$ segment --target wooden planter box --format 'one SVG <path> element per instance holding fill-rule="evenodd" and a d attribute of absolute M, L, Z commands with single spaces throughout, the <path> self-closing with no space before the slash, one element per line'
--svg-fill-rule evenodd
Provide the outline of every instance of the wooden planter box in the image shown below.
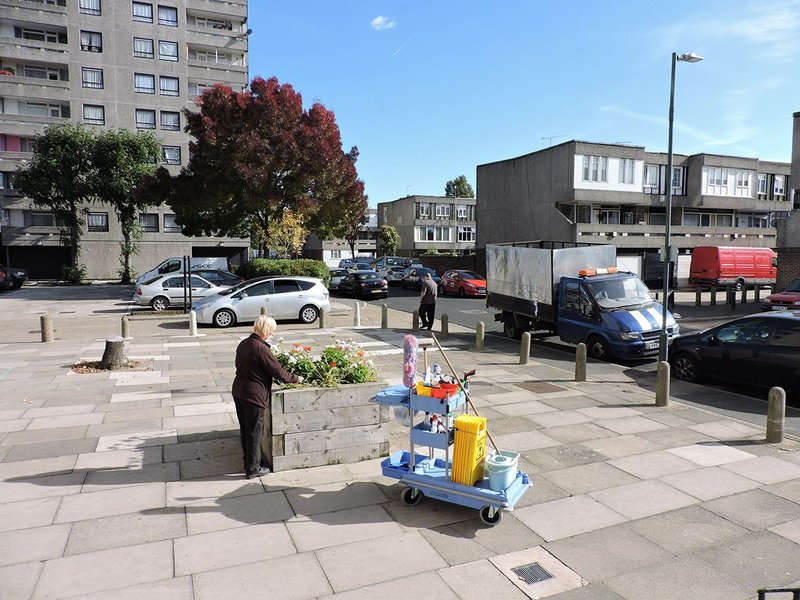
<path fill-rule="evenodd" d="M 386 387 L 385 381 L 361 384 L 343 385 L 338 388 L 305 388 L 273 390 L 271 408 L 266 416 L 267 420 L 262 441 L 262 453 L 273 472 L 323 465 L 357 462 L 388 455 L 390 408 L 370 402 L 377 392 Z"/>

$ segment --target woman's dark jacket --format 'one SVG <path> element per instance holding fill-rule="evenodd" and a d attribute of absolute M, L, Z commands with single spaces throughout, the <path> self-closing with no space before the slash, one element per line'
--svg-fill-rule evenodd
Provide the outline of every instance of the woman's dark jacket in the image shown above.
<path fill-rule="evenodd" d="M 299 378 L 283 369 L 272 353 L 269 345 L 254 333 L 239 343 L 237 348 L 235 361 L 236 373 L 232 388 L 232 394 L 234 398 L 252 403 L 265 408 L 269 408 L 273 377 L 285 383 L 299 383 Z"/>

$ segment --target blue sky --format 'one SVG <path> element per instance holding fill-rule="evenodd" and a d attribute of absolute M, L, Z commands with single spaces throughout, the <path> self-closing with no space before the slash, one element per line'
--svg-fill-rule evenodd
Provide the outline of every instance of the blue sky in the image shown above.
<path fill-rule="evenodd" d="M 474 186 L 476 165 L 536 151 L 544 147 L 572 139 L 642 145 L 650 151 L 667 151 L 670 52 L 695 52 L 706 59 L 696 64 L 678 63 L 674 144 L 675 153 L 716 153 L 790 162 L 792 113 L 800 110 L 800 0 L 751 1 L 592 2 L 410 0 L 403 1 L 333 0 L 280 1 L 250 0 L 250 76 L 274 76 L 293 85 L 302 95 L 306 106 L 317 100 L 335 112 L 346 150 L 355 144 L 361 152 L 357 167 L 372 205 L 412 194 L 442 195 L 446 181 L 463 173 Z"/>

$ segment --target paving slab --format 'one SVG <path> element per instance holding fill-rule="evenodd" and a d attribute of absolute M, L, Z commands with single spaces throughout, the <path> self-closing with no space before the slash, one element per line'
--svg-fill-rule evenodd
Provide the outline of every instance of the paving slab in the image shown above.
<path fill-rule="evenodd" d="M 666 476 L 661 478 L 664 483 L 704 501 L 729 495 L 753 489 L 759 487 L 759 483 L 751 479 L 737 475 L 719 467 L 707 467 Z"/>
<path fill-rule="evenodd" d="M 796 479 L 766 486 L 763 489 L 773 494 L 800 504 L 800 480 Z"/>
<path fill-rule="evenodd" d="M 79 596 L 80 600 L 140 600 L 144 598 L 148 600 L 194 600 L 193 582 L 191 576 L 186 576 L 135 585 L 120 589 L 100 592 Z"/>
<path fill-rule="evenodd" d="M 638 478 L 603 462 L 597 462 L 560 470 L 542 473 L 541 477 L 545 478 L 572 495 L 578 495 L 639 481 Z"/>
<path fill-rule="evenodd" d="M 552 541 L 600 529 L 625 522 L 628 518 L 588 496 L 575 496 L 526 507 L 515 510 L 514 516 L 547 541 Z"/>
<path fill-rule="evenodd" d="M 799 545 L 800 545 L 800 519 L 787 522 L 768 529 L 770 531 L 783 537 Z"/>
<path fill-rule="evenodd" d="M 402 529 L 379 504 L 308 516 L 302 515 L 286 520 L 286 525 L 299 552 L 303 552 L 368 539 L 377 538 L 404 533 Z"/>
<path fill-rule="evenodd" d="M 457 600 L 459 598 L 437 573 L 422 573 L 410 578 L 403 578 L 364 587 L 359 589 L 323 596 L 318 600 L 373 600 L 377 598 L 389 599 L 396 598 L 431 598 L 447 600 Z"/>
<path fill-rule="evenodd" d="M 708 442 L 703 442 L 695 444 L 669 449 L 668 452 L 696 463 L 703 466 L 710 466 L 719 465 L 752 459 L 754 455 L 744 451 L 720 443 Z"/>
<path fill-rule="evenodd" d="M 584 584 L 581 576 L 577 574 L 541 545 L 516 552 L 497 556 L 490 558 L 490 562 L 527 596 L 533 600 L 555 595 L 561 592 L 580 587 Z M 513 569 L 532 563 L 536 563 L 553 577 L 540 581 L 527 583 L 516 574 Z"/>
<path fill-rule="evenodd" d="M 699 502 L 696 498 L 680 491 L 660 481 L 654 480 L 646 480 L 590 493 L 591 497 L 630 519 L 637 519 L 659 513 L 684 507 Z"/>
<path fill-rule="evenodd" d="M 476 518 L 451 524 L 442 528 L 457 535 L 470 539 L 488 549 L 494 554 L 505 554 L 536 546 L 542 545 L 545 541 L 514 516 L 516 512 L 512 511 L 504 513 L 500 524 L 489 528 Z"/>
<path fill-rule="evenodd" d="M 61 500 L 57 497 L 45 498 L 0 504 L 0 531 L 6 531 L 39 527 L 52 524 L 55 515 Z"/>
<path fill-rule="evenodd" d="M 64 456 L 41 459 L 35 459 L 22 461 L 18 461 L 0 464 L 0 480 L 10 481 L 70 473 L 75 465 L 78 455 L 64 455 Z"/>
<path fill-rule="evenodd" d="M 8 451 L 3 459 L 3 462 L 25 461 L 30 460 L 55 458 L 67 455 L 78 455 L 93 451 L 97 441 L 95 438 L 78 438 L 76 439 L 48 441 L 37 443 L 31 443 L 18 445 L 8 448 Z"/>
<path fill-rule="evenodd" d="M 322 484 L 306 488 L 287 488 L 285 492 L 288 500 L 297 515 L 311 515 L 387 502 L 387 498 L 373 482 L 354 482 L 350 483 L 338 482 L 329 484 Z"/>
<path fill-rule="evenodd" d="M 70 529 L 69 525 L 49 525 L 40 527 L 13 530 L 0 533 L 0 566 L 4 566 L 35 561 L 40 561 L 61 556 L 67 541 Z"/>
<path fill-rule="evenodd" d="M 558 411 L 546 412 L 529 415 L 526 417 L 542 427 L 549 428 L 588 422 L 595 421 L 596 419 L 588 415 L 582 413 L 577 410 L 556 410 Z"/>
<path fill-rule="evenodd" d="M 579 444 L 561 444 L 561 445 L 528 451 L 522 454 L 525 460 L 532 464 L 540 471 L 547 471 L 560 469 L 603 461 L 603 456 Z"/>
<path fill-rule="evenodd" d="M 70 555 L 135 545 L 186 536 L 187 530 L 185 515 L 168 509 L 155 509 L 75 522 L 72 527 L 64 554 Z"/>
<path fill-rule="evenodd" d="M 656 451 L 609 460 L 609 464 L 642 479 L 658 478 L 675 473 L 696 469 L 698 464 L 679 457 L 665 451 Z"/>
<path fill-rule="evenodd" d="M 723 467 L 725 469 L 756 481 L 762 484 L 767 485 L 794 479 L 800 478 L 800 466 L 771 456 L 762 456 L 748 460 L 725 465 Z"/>
<path fill-rule="evenodd" d="M 229 497 L 224 496 L 219 498 L 199 501 L 188 504 L 180 512 L 185 510 L 189 534 L 194 534 L 286 520 L 295 515 L 283 492 L 273 492 L 242 495 L 234 493 Z"/>
<path fill-rule="evenodd" d="M 263 493 L 265 489 L 260 480 L 247 480 L 239 476 L 226 477 L 200 480 L 168 482 L 166 486 L 166 505 L 171 507 L 187 505 L 202 501 L 215 501 L 221 498 L 228 499 L 240 496 Z"/>
<path fill-rule="evenodd" d="M 555 427 L 549 427 L 543 431 L 546 435 L 563 443 L 570 444 L 603 438 L 615 437 L 617 434 L 596 424 L 589 422 Z"/>
<path fill-rule="evenodd" d="M 135 512 L 150 509 L 164 508 L 165 504 L 165 483 L 149 483 L 127 488 L 121 488 L 84 493 L 64 497 L 55 518 L 55 523 L 68 523 L 88 519 L 95 519 L 108 516 Z"/>
<path fill-rule="evenodd" d="M 0 597 L 6 600 L 15 600 L 25 598 L 31 598 L 34 589 L 37 583 L 43 563 L 36 561 L 35 562 L 21 563 L 3 567 L 0 567 L 0 582 L 4 582 L 1 590 L 0 588 Z"/>
<path fill-rule="evenodd" d="M 128 469 L 116 469 L 91 471 L 86 474 L 85 483 L 80 491 L 84 493 L 149 483 L 165 483 L 179 479 L 179 471 L 177 463 L 170 463 L 164 464 L 155 463 L 145 465 L 140 468 Z"/>
<path fill-rule="evenodd" d="M 84 481 L 87 473 L 78 471 L 59 475 L 21 479 L 9 481 L 0 481 L 0 497 L 7 502 L 14 502 L 24 500 L 31 500 L 40 498 L 57 497 L 80 493 Z"/>
<path fill-rule="evenodd" d="M 130 450 L 152 446 L 159 446 L 177 443 L 177 430 L 159 430 L 157 431 L 130 433 L 106 436 L 99 437 L 94 452 L 103 452 L 119 450 Z"/>
<path fill-rule="evenodd" d="M 525 600 L 529 597 L 523 593 L 487 559 L 454 566 L 437 571 L 439 575 L 457 595 L 461 600 L 484 600 L 488 598 L 495 600 Z M 422 594 L 419 598 L 425 598 Z"/>
<path fill-rule="evenodd" d="M 602 583 L 593 583 L 555 595 L 550 597 L 550 600 L 623 600 L 622 597 L 612 591 Z"/>
<path fill-rule="evenodd" d="M 722 517 L 753 531 L 757 531 L 800 518 L 800 504 L 779 497 L 762 490 L 758 489 L 705 502 L 703 507 Z"/>

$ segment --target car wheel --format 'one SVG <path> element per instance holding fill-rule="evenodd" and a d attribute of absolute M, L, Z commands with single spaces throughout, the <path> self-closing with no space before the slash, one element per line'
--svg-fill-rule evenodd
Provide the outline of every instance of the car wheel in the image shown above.
<path fill-rule="evenodd" d="M 152 299 L 150 304 L 152 308 L 156 311 L 161 311 L 166 310 L 169 306 L 169 301 L 167 297 L 162 296 L 158 296 Z"/>
<path fill-rule="evenodd" d="M 316 321 L 318 317 L 319 311 L 315 306 L 311 305 L 307 305 L 302 308 L 299 314 L 299 317 L 302 322 L 306 324 L 310 324 Z"/>
<path fill-rule="evenodd" d="M 459 289 L 459 297 L 461 298 L 465 298 L 466 295 L 465 290 L 463 287 Z"/>
<path fill-rule="evenodd" d="M 446 295 L 444 286 L 439 285 L 441 286 L 438 287 L 438 295 L 443 297 Z"/>
<path fill-rule="evenodd" d="M 213 320 L 214 324 L 218 327 L 222 328 L 226 328 L 231 326 L 236 323 L 236 319 L 235 314 L 231 311 L 227 309 L 221 309 L 214 314 Z"/>
<path fill-rule="evenodd" d="M 15 290 L 21 288 L 24 282 L 15 280 L 14 281 L 11 288 L 13 290 Z"/>
<path fill-rule="evenodd" d="M 685 353 L 680 353 L 672 357 L 672 375 L 679 380 L 690 382 L 696 382 L 700 380 L 701 374 L 701 367 L 698 360 L 690 354 Z"/>
<path fill-rule="evenodd" d="M 601 336 L 592 336 L 588 341 L 587 345 L 588 355 L 597 360 L 607 360 L 610 356 L 610 351 L 607 343 Z"/>

